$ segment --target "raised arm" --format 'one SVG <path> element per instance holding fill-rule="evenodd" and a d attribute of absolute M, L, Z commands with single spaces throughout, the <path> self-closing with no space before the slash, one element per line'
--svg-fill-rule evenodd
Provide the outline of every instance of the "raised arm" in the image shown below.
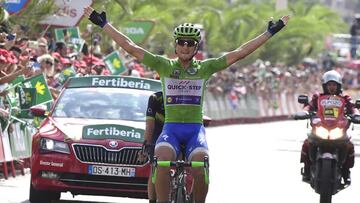
<path fill-rule="evenodd" d="M 289 19 L 289 16 L 283 16 L 280 20 L 275 23 L 274 24 L 271 20 L 269 23 L 267 31 L 266 31 L 258 36 L 242 45 L 237 49 L 233 51 L 229 52 L 225 55 L 228 66 L 244 58 L 249 55 L 257 49 L 262 45 L 275 34 L 283 28 L 287 23 Z"/>
<path fill-rule="evenodd" d="M 100 13 L 100 14 L 95 11 L 92 7 L 85 7 L 84 10 L 85 16 L 87 16 L 91 22 L 103 28 L 104 31 L 121 47 L 127 52 L 131 55 L 138 59 L 140 61 L 142 61 L 144 57 L 145 50 L 137 45 L 130 39 L 125 35 L 112 26 L 111 24 L 107 22 L 106 17 L 106 13 L 104 12 Z"/>

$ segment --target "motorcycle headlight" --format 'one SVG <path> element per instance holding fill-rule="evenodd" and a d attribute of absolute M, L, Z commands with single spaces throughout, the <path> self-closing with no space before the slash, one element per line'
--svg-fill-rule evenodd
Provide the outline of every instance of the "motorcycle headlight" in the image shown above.
<path fill-rule="evenodd" d="M 343 137 L 343 129 L 339 128 L 335 128 L 331 130 L 330 131 L 323 127 L 317 127 L 315 132 L 316 136 L 317 136 L 322 139 L 326 139 L 335 140 L 340 138 Z"/>
<path fill-rule="evenodd" d="M 40 143 L 40 149 L 43 151 L 50 151 L 63 153 L 70 154 L 70 152 L 69 147 L 67 143 L 50 139 L 46 138 L 41 138 Z"/>
<path fill-rule="evenodd" d="M 329 133 L 329 132 L 326 128 L 322 127 L 317 127 L 315 132 L 316 136 L 317 136 L 322 139 L 328 139 Z"/>
<path fill-rule="evenodd" d="M 339 128 L 335 128 L 335 129 L 330 130 L 329 137 L 329 139 L 333 140 L 341 138 L 343 135 L 343 129 Z"/>

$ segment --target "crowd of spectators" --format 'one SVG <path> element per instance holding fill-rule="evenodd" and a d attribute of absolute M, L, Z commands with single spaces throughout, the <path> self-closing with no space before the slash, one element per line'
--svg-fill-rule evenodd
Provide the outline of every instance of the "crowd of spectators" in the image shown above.
<path fill-rule="evenodd" d="M 258 60 L 254 63 L 250 65 L 239 67 L 235 65 L 221 72 L 216 73 L 209 81 L 207 89 L 215 95 L 223 97 L 227 97 L 231 100 L 240 100 L 251 94 L 260 96 L 266 100 L 272 100 L 277 94 L 305 94 L 310 95 L 317 92 L 322 92 L 321 78 L 324 72 L 333 69 L 339 72 L 343 77 L 343 86 L 344 90 L 353 89 L 351 90 L 359 89 L 360 72 L 356 70 L 340 66 L 334 63 L 331 67 L 326 66 L 322 63 L 312 59 L 309 59 L 296 66 L 286 66 L 282 64 L 273 65 L 268 61 L 264 61 Z"/>
<path fill-rule="evenodd" d="M 137 77 L 142 77 L 158 79 L 158 75 L 153 71 L 145 67 L 138 61 L 114 45 L 109 49 L 105 51 L 101 50 L 100 46 L 101 42 L 101 36 L 98 32 L 90 43 L 85 43 L 82 48 L 78 53 L 72 43 L 66 43 L 67 39 L 63 42 L 56 42 L 51 32 L 47 32 L 42 36 L 28 36 L 25 29 L 20 26 L 15 26 L 9 33 L 1 32 L 0 37 L 0 85 L 10 81 L 22 74 L 27 78 L 44 73 L 49 87 L 52 93 L 54 98 L 56 98 L 62 85 L 60 76 L 63 71 L 71 67 L 74 71 L 76 76 L 97 75 L 110 75 L 111 73 L 102 59 L 115 50 L 118 50 L 125 66 L 126 70 L 120 75 L 129 75 Z M 229 98 L 237 101 L 251 94 L 261 95 L 262 98 L 271 100 L 276 94 L 283 93 L 289 94 L 300 93 L 306 93 L 308 94 L 321 91 L 321 77 L 324 71 L 333 68 L 338 70 L 344 77 L 344 89 L 357 88 L 360 75 L 358 71 L 338 67 L 334 64 L 324 66 L 324 63 L 318 63 L 314 60 L 306 61 L 296 66 L 286 66 L 282 64 L 272 64 L 267 61 L 258 60 L 252 64 L 240 67 L 236 64 L 225 70 L 214 74 L 208 81 L 208 90 L 215 95 Z M 87 40 L 91 34 L 88 30 L 84 30 L 80 36 Z M 10 33 L 15 35 L 15 39 L 7 39 Z"/>

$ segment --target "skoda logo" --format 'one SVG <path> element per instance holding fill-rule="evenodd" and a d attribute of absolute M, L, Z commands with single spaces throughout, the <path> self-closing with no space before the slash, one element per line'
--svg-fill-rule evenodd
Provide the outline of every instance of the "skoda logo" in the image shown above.
<path fill-rule="evenodd" d="M 113 148 L 117 147 L 118 146 L 118 142 L 114 140 L 113 140 L 109 142 L 109 146 Z"/>

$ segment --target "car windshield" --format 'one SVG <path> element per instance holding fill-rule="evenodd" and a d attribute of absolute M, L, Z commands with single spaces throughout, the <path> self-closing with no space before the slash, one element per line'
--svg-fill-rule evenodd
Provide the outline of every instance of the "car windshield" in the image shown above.
<path fill-rule="evenodd" d="M 120 120 L 145 121 L 148 98 L 154 92 L 133 89 L 111 88 L 69 88 L 64 91 L 56 105 L 52 117 L 75 118 L 101 119 Z"/>

